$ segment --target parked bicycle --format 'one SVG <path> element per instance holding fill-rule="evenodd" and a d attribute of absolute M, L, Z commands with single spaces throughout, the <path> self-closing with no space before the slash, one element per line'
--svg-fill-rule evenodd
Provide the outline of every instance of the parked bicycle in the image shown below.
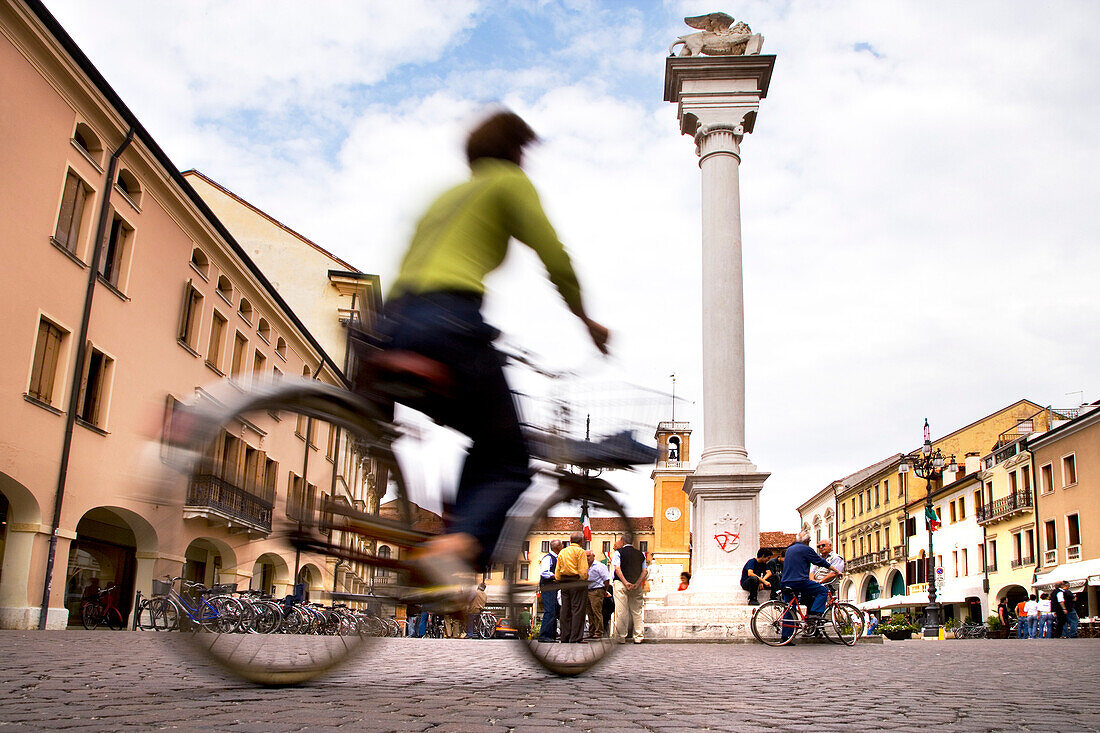
<path fill-rule="evenodd" d="M 750 629 L 756 639 L 770 646 L 782 646 L 790 643 L 797 637 L 823 637 L 832 642 L 852 646 L 864 633 L 866 622 L 862 611 L 852 604 L 845 602 L 838 602 L 830 592 L 828 596 L 825 610 L 820 620 L 811 620 L 803 613 L 798 593 L 783 586 L 782 591 L 792 596 L 789 601 L 771 600 L 756 608 L 751 619 Z"/>
<path fill-rule="evenodd" d="M 240 627 L 244 611 L 243 603 L 229 595 L 237 589 L 235 585 L 220 585 L 209 588 L 200 583 L 189 581 L 181 577 L 165 576 L 164 581 L 154 581 L 154 596 L 139 603 L 137 624 L 139 628 L 161 631 L 179 630 L 204 631 L 219 633 L 232 633 Z M 176 582 L 180 583 L 180 593 L 173 588 Z"/>
<path fill-rule="evenodd" d="M 968 621 L 954 628 L 954 634 L 956 639 L 976 639 L 988 637 L 988 628 L 985 623 Z"/>
<path fill-rule="evenodd" d="M 287 379 L 243 393 L 233 389 L 185 408 L 174 417 L 167 450 L 189 487 L 236 468 L 222 465 L 226 434 L 239 435 L 241 424 L 269 440 L 288 424 L 310 444 L 335 446 L 332 465 L 340 465 L 347 450 L 352 463 L 373 469 L 374 486 L 387 505 L 387 514 L 361 509 L 332 493 L 287 508 L 292 521 L 274 527 L 267 541 L 282 544 L 286 553 L 323 568 L 334 559 L 354 566 L 386 570 L 395 581 L 375 590 L 377 599 L 397 604 L 422 603 L 424 581 L 410 561 L 370 550 L 381 545 L 414 548 L 432 536 L 416 527 L 406 478 L 398 457 L 404 446 L 415 448 L 420 436 L 396 419 L 391 405 L 431 390 L 423 376 L 388 361 L 385 368 L 374 368 L 364 388 L 356 392 L 315 381 Z M 637 401 L 605 388 L 591 393 L 584 404 L 529 404 L 524 413 L 529 446 L 539 464 L 536 479 L 511 509 L 492 560 L 513 565 L 526 543 L 537 542 L 538 528 L 549 516 L 601 516 L 608 530 L 622 535 L 631 525 L 603 471 L 655 462 L 658 449 L 635 441 L 627 428 L 651 427 L 656 412 L 629 426 L 623 411 L 662 404 L 666 396 L 649 390 Z M 321 674 L 363 649 L 367 633 L 361 624 L 356 630 L 341 629 L 331 643 L 301 633 L 294 643 L 267 644 L 260 635 L 231 639 L 229 627 L 217 628 L 218 634 L 192 637 L 213 660 L 246 679 L 266 684 L 293 684 Z M 538 663 L 556 674 L 576 675 L 590 668 L 613 650 L 609 638 L 580 645 L 523 643 L 523 648 Z M 513 579 L 508 588 L 508 608 L 517 609 L 530 606 L 532 587 Z M 521 353 L 511 355 L 514 363 L 525 365 L 535 374 L 557 378 Z M 288 636 L 296 633 L 287 629 L 287 612 L 281 626 Z M 312 611 L 294 610 L 295 618 Z"/>
<path fill-rule="evenodd" d="M 124 628 L 125 622 L 121 612 L 117 605 L 118 585 L 111 584 L 97 592 L 94 597 L 83 601 L 80 607 L 82 623 L 85 629 L 93 630 L 104 624 L 113 630 L 120 630 Z"/>

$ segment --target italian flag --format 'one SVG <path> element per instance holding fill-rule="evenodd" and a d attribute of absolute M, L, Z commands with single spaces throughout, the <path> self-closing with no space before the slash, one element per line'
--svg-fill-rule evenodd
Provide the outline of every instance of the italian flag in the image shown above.
<path fill-rule="evenodd" d="M 590 542 L 592 534 L 591 529 L 590 519 L 589 519 L 587 506 L 583 506 L 581 518 L 583 533 L 585 542 Z"/>
<path fill-rule="evenodd" d="M 942 523 L 939 519 L 935 511 L 932 507 L 926 507 L 926 519 L 928 522 L 929 526 L 932 531 L 936 531 L 941 527 Z"/>

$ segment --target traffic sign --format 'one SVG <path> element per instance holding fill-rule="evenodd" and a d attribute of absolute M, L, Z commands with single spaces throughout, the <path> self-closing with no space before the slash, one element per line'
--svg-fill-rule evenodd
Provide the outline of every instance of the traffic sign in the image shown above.
<path fill-rule="evenodd" d="M 937 567 L 936 570 L 936 575 L 939 576 L 943 576 L 944 574 L 944 568 L 942 567 Z"/>

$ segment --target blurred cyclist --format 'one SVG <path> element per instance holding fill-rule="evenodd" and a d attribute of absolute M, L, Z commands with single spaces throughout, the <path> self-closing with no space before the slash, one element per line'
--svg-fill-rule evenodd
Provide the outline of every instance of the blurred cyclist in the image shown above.
<path fill-rule="evenodd" d="M 465 149 L 471 169 L 471 179 L 443 193 L 420 219 L 389 296 L 379 331 L 387 354 L 413 352 L 443 366 L 442 388 L 414 405 L 439 423 L 462 432 L 472 440 L 461 475 L 447 534 L 432 539 L 420 548 L 418 563 L 430 581 L 442 585 L 455 582 L 456 574 L 487 566 L 509 509 L 530 483 L 529 457 L 512 397 L 503 373 L 503 359 L 492 344 L 500 332 L 484 322 L 481 312 L 485 276 L 501 264 L 513 237 L 535 250 L 570 311 L 584 323 L 597 349 L 607 354 L 608 330 L 588 317 L 582 304 L 581 289 L 567 253 L 543 211 L 537 193 L 522 168 L 524 149 L 538 137 L 518 115 L 504 110 L 489 116 L 469 134 Z"/>

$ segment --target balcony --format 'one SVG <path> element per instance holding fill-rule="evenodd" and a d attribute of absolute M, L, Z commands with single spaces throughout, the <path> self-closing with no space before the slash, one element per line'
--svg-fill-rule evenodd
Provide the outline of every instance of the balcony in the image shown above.
<path fill-rule="evenodd" d="M 1011 565 L 1012 569 L 1019 569 L 1019 568 L 1034 564 L 1034 558 L 1029 556 L 1018 559 L 1011 560 Z"/>
<path fill-rule="evenodd" d="M 882 550 L 862 555 L 853 559 L 847 563 L 847 570 L 852 571 L 857 571 L 888 563 L 890 560 L 890 554 L 889 550 Z"/>
<path fill-rule="evenodd" d="M 1026 491 L 1019 491 L 979 507 L 976 514 L 976 519 L 979 524 L 985 524 L 1008 518 L 1026 511 L 1030 511 L 1033 505 L 1031 493 Z"/>
<path fill-rule="evenodd" d="M 251 533 L 268 534 L 271 529 L 273 503 L 262 498 L 211 474 L 201 474 L 193 477 L 189 485 L 184 510 L 184 519 L 203 518 L 214 524 L 222 524 L 232 529 L 237 528 Z"/>
<path fill-rule="evenodd" d="M 1049 550 L 1044 552 L 1044 565 L 1046 566 L 1057 565 L 1057 549 Z"/>
<path fill-rule="evenodd" d="M 1071 545 L 1066 547 L 1066 558 L 1067 562 L 1078 562 L 1081 558 L 1081 549 L 1079 544 Z"/>
<path fill-rule="evenodd" d="M 996 573 L 998 567 L 995 559 L 992 563 L 987 563 L 984 567 L 984 572 L 989 573 Z"/>
<path fill-rule="evenodd" d="M 906 558 L 905 546 L 894 546 L 892 552 L 892 561 L 904 561 Z"/>

